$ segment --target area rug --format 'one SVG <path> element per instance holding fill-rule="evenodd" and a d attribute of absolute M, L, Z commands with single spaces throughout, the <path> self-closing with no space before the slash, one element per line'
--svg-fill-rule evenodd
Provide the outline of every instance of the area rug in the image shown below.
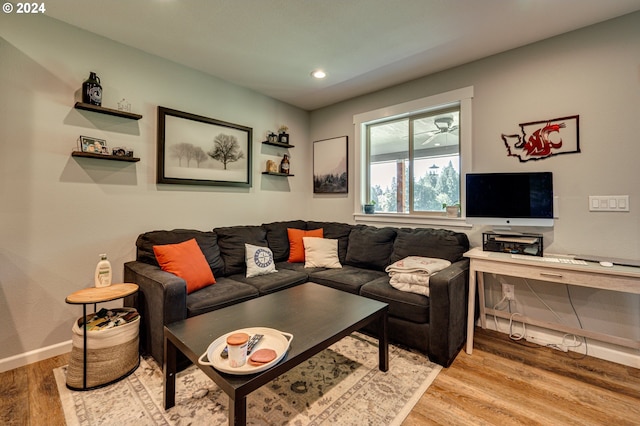
<path fill-rule="evenodd" d="M 389 345 L 389 371 L 385 373 L 378 370 L 378 351 L 377 340 L 359 333 L 354 333 L 247 396 L 247 423 L 251 425 L 399 425 L 404 419 L 441 370 L 440 366 L 430 362 L 425 355 L 393 345 Z M 107 387 L 87 392 L 71 391 L 66 386 L 66 366 L 54 370 L 67 425 L 228 425 L 228 396 L 212 381 L 194 365 L 178 374 L 176 380 L 176 406 L 165 411 L 163 407 L 162 370 L 153 359 L 144 357 L 141 361 L 140 366 L 131 376 Z"/>

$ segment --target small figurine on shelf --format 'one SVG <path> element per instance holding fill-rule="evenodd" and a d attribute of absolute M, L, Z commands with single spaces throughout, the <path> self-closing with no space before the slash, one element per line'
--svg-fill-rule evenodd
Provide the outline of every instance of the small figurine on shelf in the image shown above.
<path fill-rule="evenodd" d="M 266 172 L 271 173 L 277 173 L 278 171 L 278 167 L 275 161 L 271 160 L 267 160 L 266 167 Z"/>
<path fill-rule="evenodd" d="M 287 133 L 288 129 L 287 125 L 283 125 L 279 127 L 278 132 L 278 141 L 281 143 L 285 144 L 289 144 L 289 134 Z"/>
<path fill-rule="evenodd" d="M 282 161 L 281 159 L 280 168 L 280 173 L 289 175 L 290 169 L 290 162 L 287 154 L 284 154 Z"/>

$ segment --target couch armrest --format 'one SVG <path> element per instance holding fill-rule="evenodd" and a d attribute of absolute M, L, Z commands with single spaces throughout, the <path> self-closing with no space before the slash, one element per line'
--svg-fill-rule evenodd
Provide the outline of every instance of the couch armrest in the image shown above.
<path fill-rule="evenodd" d="M 429 282 L 430 293 L 429 346 L 429 356 L 432 361 L 447 367 L 451 364 L 466 341 L 466 329 L 469 270 L 469 259 L 464 259 L 452 264 L 447 268 L 433 275 Z"/>
<path fill-rule="evenodd" d="M 133 306 L 138 310 L 141 316 L 140 342 L 143 351 L 150 354 L 162 365 L 164 350 L 164 326 L 186 318 L 187 314 L 186 301 L 186 282 L 175 275 L 164 271 L 157 266 L 152 265 L 137 261 L 132 261 L 124 264 L 124 282 L 136 283 L 139 287 L 139 293 L 125 298 L 125 306 Z"/>

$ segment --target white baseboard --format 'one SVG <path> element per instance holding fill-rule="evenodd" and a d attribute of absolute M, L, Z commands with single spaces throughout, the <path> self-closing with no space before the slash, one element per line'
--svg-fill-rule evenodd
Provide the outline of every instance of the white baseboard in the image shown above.
<path fill-rule="evenodd" d="M 587 355 L 597 358 L 616 363 L 636 368 L 640 368 L 640 353 L 636 350 L 614 345 L 588 338 L 587 341 Z M 526 330 L 527 340 L 544 346 L 550 344 L 556 345 L 560 347 L 563 345 L 563 333 L 538 327 L 527 325 Z M 505 334 L 508 334 L 509 327 L 508 320 L 498 319 L 498 331 Z M 584 344 L 575 348 L 567 347 L 568 350 L 583 354 L 586 352 Z M 514 321 L 514 331 L 518 333 L 522 331 L 522 324 L 517 322 L 517 317 Z M 493 320 L 487 320 L 487 328 L 495 331 L 495 325 Z"/>
<path fill-rule="evenodd" d="M 0 360 L 0 373 L 28 365 L 29 364 L 67 353 L 71 351 L 72 345 L 71 339 L 67 341 L 50 346 L 27 352 L 6 358 Z"/>

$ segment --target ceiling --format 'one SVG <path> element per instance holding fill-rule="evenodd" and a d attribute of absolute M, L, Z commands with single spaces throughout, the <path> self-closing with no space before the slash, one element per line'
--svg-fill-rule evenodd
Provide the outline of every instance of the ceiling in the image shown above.
<path fill-rule="evenodd" d="M 576 29 L 639 10 L 640 0 L 301 0 L 58 0 L 47 3 L 47 15 L 116 41 L 201 71 L 307 110 L 312 110 Z M 309 74 L 320 67 L 329 75 L 323 80 L 314 80 Z"/>

